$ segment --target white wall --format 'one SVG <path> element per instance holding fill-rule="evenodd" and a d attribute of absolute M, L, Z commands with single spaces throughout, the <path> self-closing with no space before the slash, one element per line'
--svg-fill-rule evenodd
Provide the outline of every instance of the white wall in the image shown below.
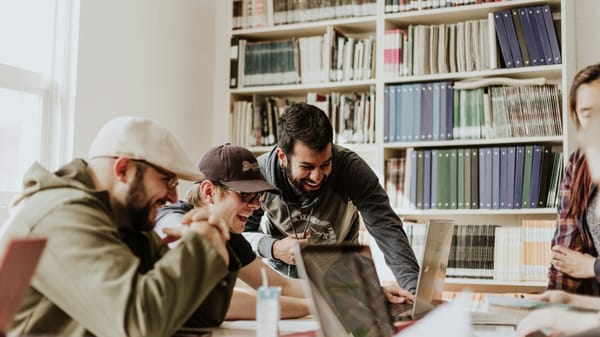
<path fill-rule="evenodd" d="M 598 38 L 598 34 L 600 31 L 600 2 L 596 0 L 576 0 L 575 17 L 576 15 L 576 25 L 575 29 L 576 35 L 576 61 L 577 69 L 580 69 L 588 65 L 600 62 L 600 44 L 597 43 Z"/>
<path fill-rule="evenodd" d="M 218 0 L 82 0 L 81 5 L 77 84 L 74 131 L 74 157 L 85 156 L 99 126 L 113 117 L 123 115 L 140 115 L 155 119 L 175 133 L 192 160 L 196 162 L 205 151 L 213 145 L 212 136 L 214 82 L 215 6 Z"/>

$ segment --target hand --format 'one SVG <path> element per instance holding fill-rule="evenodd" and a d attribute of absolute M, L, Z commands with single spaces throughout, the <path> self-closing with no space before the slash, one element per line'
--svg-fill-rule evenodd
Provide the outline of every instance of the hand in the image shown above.
<path fill-rule="evenodd" d="M 595 258 L 588 254 L 583 254 L 565 247 L 556 245 L 552 247 L 552 265 L 560 272 L 576 278 L 591 278 L 595 276 L 594 266 Z"/>
<path fill-rule="evenodd" d="M 164 244 L 168 244 L 174 242 L 178 240 L 188 231 L 189 231 L 189 227 L 185 226 L 182 226 L 178 227 L 166 227 L 162 229 L 163 233 L 166 234 L 161 240 Z"/>
<path fill-rule="evenodd" d="M 385 296 L 387 300 L 391 303 L 403 303 L 407 301 L 414 302 L 414 295 L 406 290 L 400 288 L 398 284 L 394 281 L 392 282 L 387 282 L 383 284 L 382 288 Z"/>
<path fill-rule="evenodd" d="M 230 239 L 229 228 L 223 220 L 219 219 L 212 215 L 208 209 L 204 208 L 197 208 L 185 214 L 182 220 L 182 224 L 189 226 L 189 229 L 203 236 L 217 251 L 225 261 L 227 266 L 229 263 L 229 257 L 225 242 Z"/>
<path fill-rule="evenodd" d="M 518 325 L 516 331 L 518 336 L 525 336 L 537 330 L 549 330 L 548 336 L 558 336 L 574 334 L 590 329 L 598 325 L 598 314 L 594 313 L 570 311 L 554 307 L 534 311 L 524 318 Z M 572 323 L 577 321 L 577 325 Z"/>
<path fill-rule="evenodd" d="M 273 245 L 273 256 L 278 259 L 289 264 L 295 265 L 296 263 L 294 252 L 294 245 L 299 244 L 301 248 L 308 244 L 308 238 L 298 239 L 293 235 L 288 236 L 288 237 L 275 241 Z"/>
<path fill-rule="evenodd" d="M 537 330 L 541 330 L 542 329 L 550 331 L 549 336 L 557 336 L 560 332 L 555 330 L 553 327 L 555 321 L 561 319 L 561 314 L 565 311 L 560 309 L 554 308 L 546 308 L 548 309 L 535 310 L 529 314 L 522 320 L 519 323 L 516 328 L 517 336 L 523 337 Z"/>

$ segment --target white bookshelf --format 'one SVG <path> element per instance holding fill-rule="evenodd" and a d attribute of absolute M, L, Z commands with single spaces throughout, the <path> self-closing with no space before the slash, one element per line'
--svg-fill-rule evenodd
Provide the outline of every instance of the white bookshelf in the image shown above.
<path fill-rule="evenodd" d="M 343 92 L 365 92 L 374 88 L 376 96 L 375 144 L 344 144 L 364 157 L 383 182 L 385 160 L 410 148 L 433 148 L 475 146 L 493 146 L 497 145 L 545 143 L 562 148 L 565 160 L 572 149 L 568 131 L 570 122 L 567 111 L 567 99 L 568 87 L 575 70 L 574 7 L 573 1 L 563 0 L 516 0 L 474 5 L 396 13 L 385 13 L 384 0 L 377 0 L 377 14 L 372 16 L 349 18 L 229 31 L 231 36 L 253 40 L 272 40 L 311 36 L 324 34 L 329 26 L 334 26 L 350 36 L 372 34 L 377 42 L 375 51 L 376 69 L 374 79 L 353 81 L 290 85 L 274 85 L 229 89 L 229 103 L 242 99 L 255 101 L 260 97 L 271 96 L 294 97 L 300 99 L 309 92 L 328 93 L 336 91 Z M 510 77 L 520 79 L 542 77 L 559 84 L 562 94 L 562 116 L 563 134 L 559 136 L 436 141 L 418 142 L 383 142 L 384 118 L 384 90 L 386 85 L 407 83 L 470 79 L 477 77 Z M 396 27 L 405 27 L 411 24 L 431 24 L 454 23 L 471 19 L 486 19 L 489 13 L 497 10 L 541 5 L 549 3 L 554 13 L 560 12 L 560 31 L 562 64 L 466 72 L 459 72 L 422 76 L 386 77 L 383 70 L 384 58 L 384 31 Z M 553 208 L 509 209 L 480 209 L 439 210 L 395 209 L 401 217 L 423 221 L 434 218 L 451 218 L 462 224 L 472 223 L 508 225 L 527 219 L 555 219 L 557 210 Z M 545 282 L 515 282 L 469 279 L 448 279 L 447 290 L 457 290 L 469 288 L 475 291 L 500 292 L 506 291 L 515 292 L 541 291 L 545 286 Z M 269 151 L 272 146 L 250 147 L 256 155 Z M 379 259 L 378 264 L 384 263 Z"/>

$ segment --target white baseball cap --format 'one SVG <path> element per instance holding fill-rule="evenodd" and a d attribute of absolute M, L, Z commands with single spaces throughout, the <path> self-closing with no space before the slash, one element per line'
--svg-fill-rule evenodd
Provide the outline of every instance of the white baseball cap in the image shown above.
<path fill-rule="evenodd" d="M 89 151 L 89 158 L 102 157 L 125 157 L 137 160 L 142 160 L 171 172 L 181 179 L 194 181 L 203 180 L 204 176 L 187 157 L 183 149 L 169 131 L 155 121 L 146 118 L 129 116 L 124 116 L 110 120 L 100 129 Z"/>

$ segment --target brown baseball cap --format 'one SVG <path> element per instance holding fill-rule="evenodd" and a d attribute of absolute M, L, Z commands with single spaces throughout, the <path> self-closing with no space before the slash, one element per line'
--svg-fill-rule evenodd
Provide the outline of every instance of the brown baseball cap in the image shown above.
<path fill-rule="evenodd" d="M 198 164 L 198 169 L 204 174 L 205 178 L 222 184 L 236 191 L 246 193 L 264 192 L 265 191 L 276 193 L 281 192 L 276 187 L 268 183 L 261 172 L 259 164 L 254 155 L 246 148 L 227 143 L 210 149 L 201 159 Z"/>

